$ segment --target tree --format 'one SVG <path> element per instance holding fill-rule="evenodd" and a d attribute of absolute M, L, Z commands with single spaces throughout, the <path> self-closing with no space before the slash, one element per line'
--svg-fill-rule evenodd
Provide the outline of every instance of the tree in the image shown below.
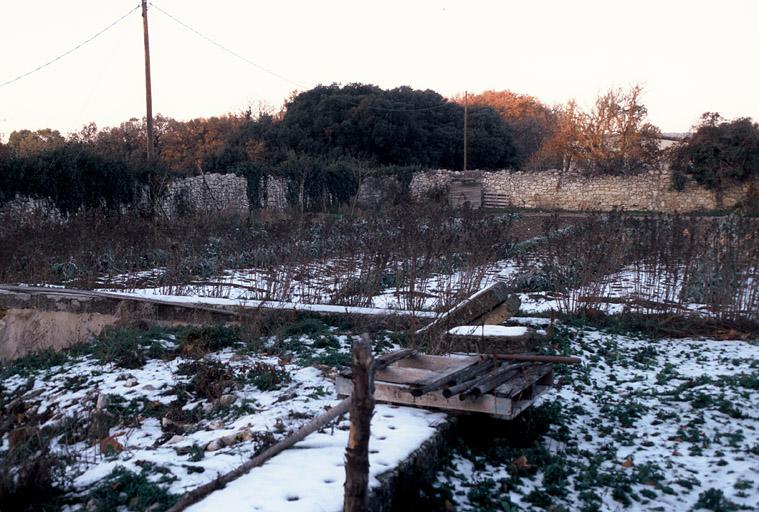
<path fill-rule="evenodd" d="M 236 135 L 244 121 L 243 117 L 231 114 L 226 116 L 194 119 L 184 122 L 168 118 L 158 140 L 159 157 L 166 166 L 168 170 L 179 173 L 195 173 L 199 171 L 205 171 L 203 164 L 205 160 L 221 154 L 224 150 L 227 143 Z"/>
<path fill-rule="evenodd" d="M 741 118 L 731 121 L 726 120 L 717 113 L 707 113 L 702 115 L 700 123 L 694 127 L 694 132 L 672 149 L 672 164 L 674 184 L 676 188 L 682 188 L 685 176 L 690 176 L 698 183 L 717 192 L 717 201 L 721 203 L 723 190 L 730 184 L 749 181 L 751 185 L 759 175 L 759 124 L 755 123 L 749 118 Z"/>
<path fill-rule="evenodd" d="M 19 157 L 24 157 L 33 155 L 61 147 L 65 143 L 65 139 L 58 130 L 48 128 L 34 131 L 26 130 L 14 131 L 9 135 L 8 148 L 13 155 Z"/>
<path fill-rule="evenodd" d="M 506 90 L 502 91 L 495 91 L 489 90 L 482 93 L 468 96 L 465 101 L 472 107 L 483 107 L 492 109 L 501 116 L 510 132 L 513 142 L 515 165 L 520 168 L 540 166 L 540 162 L 534 161 L 533 158 L 539 150 L 553 134 L 557 120 L 555 112 L 532 96 L 521 94 Z M 462 96 L 456 96 L 456 101 L 462 105 L 466 99 Z"/>
<path fill-rule="evenodd" d="M 322 85 L 294 96 L 287 104 L 281 123 L 276 123 L 272 141 L 283 152 L 291 151 L 333 159 L 347 157 L 372 161 L 381 165 L 417 165 L 432 168 L 460 168 L 463 162 L 463 107 L 430 90 L 414 90 L 407 86 L 386 91 L 374 85 L 352 84 L 344 86 L 334 85 Z M 490 169 L 507 167 L 514 164 L 511 131 L 491 108 L 477 108 L 469 112 L 476 150 L 470 159 L 472 168 Z"/>
<path fill-rule="evenodd" d="M 647 109 L 640 101 L 642 87 L 634 86 L 628 91 L 614 88 L 598 98 L 590 111 L 584 112 L 572 101 L 558 112 L 556 129 L 551 140 L 547 141 L 543 156 L 563 162 L 565 169 L 575 168 L 590 174 L 632 174 L 656 167 L 660 160 L 659 140 L 661 136 L 659 129 L 647 121 Z"/>

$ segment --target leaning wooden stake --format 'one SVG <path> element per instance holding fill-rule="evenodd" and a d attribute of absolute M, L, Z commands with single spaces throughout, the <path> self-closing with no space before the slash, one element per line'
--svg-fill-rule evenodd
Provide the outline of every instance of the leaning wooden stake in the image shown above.
<path fill-rule="evenodd" d="M 348 412 L 351 400 L 347 397 L 325 413 L 313 419 L 297 431 L 249 460 L 239 467 L 225 474 L 221 475 L 214 480 L 197 488 L 186 494 L 173 506 L 169 508 L 166 512 L 179 512 L 198 502 L 213 492 L 224 487 L 232 481 L 242 476 L 254 468 L 261 465 L 274 456 L 302 440 L 310 434 L 318 430 L 337 418 Z"/>
<path fill-rule="evenodd" d="M 369 445 L 371 420 L 374 409 L 373 357 L 370 339 L 367 335 L 362 335 L 359 341 L 354 344 L 353 353 L 353 390 L 350 407 L 350 428 L 349 439 L 346 451 L 346 477 L 344 491 L 344 512 L 364 512 L 368 509 Z"/>

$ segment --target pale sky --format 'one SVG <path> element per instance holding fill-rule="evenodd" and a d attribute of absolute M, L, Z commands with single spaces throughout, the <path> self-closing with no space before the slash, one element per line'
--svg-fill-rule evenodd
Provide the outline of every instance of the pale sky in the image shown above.
<path fill-rule="evenodd" d="M 687 131 L 704 111 L 718 111 L 727 117 L 748 116 L 759 119 L 759 0 L 682 1 L 648 0 L 591 1 L 375 0 L 280 0 L 267 2 L 222 0 L 154 0 L 154 4 L 233 51 L 287 79 L 275 77 L 226 53 L 154 9 L 149 11 L 154 111 L 180 120 L 239 111 L 262 102 L 278 108 L 293 89 L 304 90 L 317 84 L 363 82 L 390 88 L 402 85 L 435 90 L 444 95 L 506 89 L 533 95 L 550 105 L 573 98 L 586 107 L 600 93 L 613 86 L 643 85 L 650 119 L 664 131 Z M 145 115 L 142 20 L 138 10 L 89 44 L 36 73 L 0 89 L 0 133 L 5 139 L 13 129 L 53 127 L 66 134 L 93 120 L 102 127 Z M 0 84 L 16 77 L 76 46 L 139 4 L 138 0 L 0 0 Z"/>

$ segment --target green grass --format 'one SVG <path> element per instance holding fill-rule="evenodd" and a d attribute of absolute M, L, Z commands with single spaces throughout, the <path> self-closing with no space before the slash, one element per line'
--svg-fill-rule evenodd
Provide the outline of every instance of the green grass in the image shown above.
<path fill-rule="evenodd" d="M 111 512 L 121 509 L 137 512 L 165 510 L 177 502 L 178 496 L 170 494 L 166 489 L 155 482 L 149 480 L 150 471 L 143 468 L 138 474 L 119 465 L 99 484 L 88 493 L 88 501 L 87 510 L 93 512 Z M 160 479 L 165 482 L 166 478 Z"/>

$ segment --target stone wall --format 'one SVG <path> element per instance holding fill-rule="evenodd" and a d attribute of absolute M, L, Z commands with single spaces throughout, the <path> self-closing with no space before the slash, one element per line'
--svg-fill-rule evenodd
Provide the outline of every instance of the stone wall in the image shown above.
<path fill-rule="evenodd" d="M 679 213 L 730 208 L 746 199 L 749 185 L 736 186 L 724 191 L 721 207 L 714 192 L 689 181 L 682 192 L 671 190 L 671 175 L 669 170 L 657 170 L 633 176 L 621 177 L 615 176 L 587 177 L 577 173 L 566 173 L 558 171 L 524 172 L 501 171 L 481 173 L 481 178 L 483 194 L 487 200 L 488 195 L 497 194 L 513 207 L 526 208 L 609 211 L 615 209 L 633 211 L 655 211 L 667 213 Z M 420 198 L 433 189 L 450 186 L 451 181 L 464 178 L 464 172 L 437 170 L 416 173 L 410 185 L 412 197 Z"/>
<path fill-rule="evenodd" d="M 201 176 L 174 180 L 168 185 L 167 189 L 158 202 L 157 207 L 158 213 L 170 218 L 174 218 L 185 213 L 219 213 L 236 216 L 247 217 L 250 207 L 247 190 L 247 182 L 246 178 L 231 174 L 206 174 Z"/>
<path fill-rule="evenodd" d="M 259 204 L 274 210 L 284 210 L 288 207 L 287 194 L 287 183 L 286 179 L 271 175 L 265 176 L 265 187 L 260 187 L 264 196 L 260 198 Z"/>

